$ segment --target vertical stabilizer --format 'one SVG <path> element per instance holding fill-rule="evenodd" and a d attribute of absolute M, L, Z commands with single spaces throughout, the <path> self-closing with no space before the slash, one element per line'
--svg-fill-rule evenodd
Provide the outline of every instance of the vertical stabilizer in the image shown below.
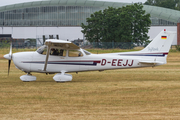
<path fill-rule="evenodd" d="M 171 45 L 175 35 L 177 34 L 174 32 L 164 30 L 160 32 L 147 47 L 142 50 L 141 51 L 141 52 L 146 53 L 168 53 L 170 49 Z"/>

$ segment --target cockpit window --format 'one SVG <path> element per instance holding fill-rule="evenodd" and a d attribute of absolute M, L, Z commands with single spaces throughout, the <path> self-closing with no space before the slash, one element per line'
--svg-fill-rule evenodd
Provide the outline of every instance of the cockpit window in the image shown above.
<path fill-rule="evenodd" d="M 83 50 L 86 55 L 90 55 L 91 53 L 83 49 Z"/>

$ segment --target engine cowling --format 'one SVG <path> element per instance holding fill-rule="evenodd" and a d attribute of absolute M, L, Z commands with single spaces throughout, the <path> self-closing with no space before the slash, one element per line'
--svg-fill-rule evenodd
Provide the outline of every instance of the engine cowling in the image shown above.
<path fill-rule="evenodd" d="M 63 82 L 72 81 L 72 75 L 68 74 L 63 74 L 59 73 L 57 74 L 52 78 L 57 82 Z"/>

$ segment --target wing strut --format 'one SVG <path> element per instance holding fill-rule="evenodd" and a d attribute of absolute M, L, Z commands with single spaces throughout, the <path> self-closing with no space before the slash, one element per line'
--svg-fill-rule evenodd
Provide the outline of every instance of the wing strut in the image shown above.
<path fill-rule="evenodd" d="M 47 51 L 46 56 L 44 67 L 44 70 L 42 71 L 46 71 L 48 61 L 50 50 L 50 45 L 46 46 L 48 47 Z"/>
<path fill-rule="evenodd" d="M 68 41 L 58 40 L 52 39 L 48 39 L 50 40 L 46 40 L 45 45 L 47 45 L 48 49 L 47 48 L 46 59 L 45 60 L 44 67 L 43 71 L 46 71 L 47 67 L 48 61 L 50 50 L 52 47 L 57 47 L 61 49 L 79 49 L 81 48 L 72 43 Z"/>

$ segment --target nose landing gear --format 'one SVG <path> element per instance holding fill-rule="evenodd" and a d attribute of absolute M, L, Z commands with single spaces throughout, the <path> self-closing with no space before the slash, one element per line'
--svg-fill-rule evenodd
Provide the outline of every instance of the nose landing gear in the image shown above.
<path fill-rule="evenodd" d="M 24 82 L 36 81 L 36 76 L 31 76 L 33 75 L 29 73 L 31 72 L 27 73 L 27 75 L 23 75 L 19 78 Z"/>

